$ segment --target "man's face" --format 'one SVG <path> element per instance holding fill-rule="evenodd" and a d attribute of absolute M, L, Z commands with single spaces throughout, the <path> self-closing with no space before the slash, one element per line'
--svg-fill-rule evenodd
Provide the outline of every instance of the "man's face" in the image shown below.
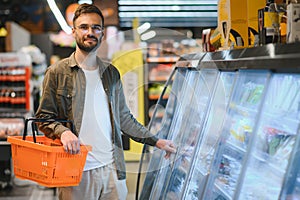
<path fill-rule="evenodd" d="M 73 33 L 73 35 L 79 48 L 80 49 L 88 53 L 94 51 L 96 51 L 99 46 L 100 46 L 102 37 L 103 35 L 103 28 L 102 21 L 100 16 L 94 13 L 86 13 L 88 14 L 83 14 L 77 18 L 74 24 Z"/>

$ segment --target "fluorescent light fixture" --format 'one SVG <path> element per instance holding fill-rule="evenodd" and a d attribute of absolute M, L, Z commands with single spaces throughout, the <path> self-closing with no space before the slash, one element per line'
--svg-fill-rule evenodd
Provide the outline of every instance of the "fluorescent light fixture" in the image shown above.
<path fill-rule="evenodd" d="M 180 5 L 195 5 L 212 4 L 218 4 L 218 0 L 189 0 L 191 1 L 183 0 L 162 0 L 164 1 L 158 0 L 120 0 L 118 1 L 119 5 L 144 5 L 142 6 L 149 5 L 154 5 L 152 4 L 161 5 L 175 5 L 173 4 Z"/>
<path fill-rule="evenodd" d="M 119 6 L 119 11 L 121 12 L 125 12 L 140 11 L 138 12 L 147 11 L 163 11 L 163 12 L 172 10 L 173 11 L 200 11 L 217 11 L 217 5 L 202 5 L 196 6 L 198 5 L 188 6 L 183 5 L 181 6 L 176 5 L 170 6 L 169 5 L 167 6 L 156 5 L 142 6 L 143 5 L 137 6 L 132 6 L 122 5 L 124 6 Z"/>
<path fill-rule="evenodd" d="M 137 29 L 137 33 L 140 34 L 141 34 L 148 30 L 151 26 L 152 25 L 148 22 L 145 22 L 145 23 L 138 27 Z"/>
<path fill-rule="evenodd" d="M 67 23 L 65 19 L 58 8 L 56 4 L 55 0 L 47 0 L 49 6 L 55 17 L 62 29 L 62 30 L 68 34 L 71 34 L 72 33 L 72 29 L 71 28 Z"/>
<path fill-rule="evenodd" d="M 79 4 L 87 3 L 88 4 L 92 4 L 94 2 L 91 0 L 79 0 L 78 3 Z"/>
<path fill-rule="evenodd" d="M 125 17 L 123 18 L 130 17 L 140 17 L 138 18 L 144 17 L 148 17 L 146 18 L 152 17 L 159 18 L 176 17 L 185 17 L 183 18 L 192 17 L 190 18 L 199 17 L 217 17 L 217 12 L 162 12 L 130 12 L 124 13 L 126 12 L 121 12 L 120 14 L 119 12 L 119 17 Z"/>
<path fill-rule="evenodd" d="M 180 11 L 181 10 L 179 6 L 177 5 L 175 5 L 171 7 L 171 10 L 174 11 Z"/>
<path fill-rule="evenodd" d="M 152 31 L 147 32 L 141 35 L 141 40 L 146 41 L 144 40 L 148 40 L 156 36 L 156 32 L 152 30 Z"/>

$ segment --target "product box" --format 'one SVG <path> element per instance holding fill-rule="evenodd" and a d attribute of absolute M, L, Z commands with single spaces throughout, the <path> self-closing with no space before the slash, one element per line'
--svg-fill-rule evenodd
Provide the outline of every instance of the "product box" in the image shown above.
<path fill-rule="evenodd" d="M 299 4 L 292 3 L 287 6 L 287 43 L 298 42 L 300 42 L 300 4 Z"/>
<path fill-rule="evenodd" d="M 258 0 L 247 0 L 247 8 L 248 22 L 249 40 L 249 46 L 251 47 L 256 45 L 257 44 L 258 44 L 259 33 L 258 14 L 258 10 L 263 9 L 266 5 L 266 1 Z"/>
<path fill-rule="evenodd" d="M 222 38 L 221 42 L 223 48 L 232 48 L 230 47 L 239 48 L 248 47 L 248 27 L 247 4 L 247 0 L 219 0 L 218 5 L 218 28 L 221 33 Z"/>
<path fill-rule="evenodd" d="M 218 30 L 219 29 L 212 30 L 214 29 L 207 28 L 209 29 L 204 29 L 202 32 L 202 48 L 204 52 L 213 52 L 217 50 L 217 49 L 221 47 L 220 40 L 221 36 Z"/>
<path fill-rule="evenodd" d="M 259 35 L 259 45 L 263 45 L 271 43 L 279 43 L 280 41 L 280 35 L 281 35 L 280 31 L 281 25 L 280 20 L 282 13 L 275 11 L 277 10 L 271 9 L 267 9 L 263 8 L 265 9 L 259 9 L 258 12 Z"/>

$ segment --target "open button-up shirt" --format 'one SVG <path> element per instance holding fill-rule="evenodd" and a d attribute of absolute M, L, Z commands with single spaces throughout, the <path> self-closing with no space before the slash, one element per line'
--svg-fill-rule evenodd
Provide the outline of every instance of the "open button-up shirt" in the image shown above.
<path fill-rule="evenodd" d="M 36 114 L 36 118 L 53 119 L 65 119 L 73 121 L 75 128 L 74 133 L 78 136 L 81 125 L 83 111 L 84 107 L 86 82 L 84 73 L 80 67 L 78 67 L 73 53 L 70 57 L 64 59 L 49 67 L 46 72 L 44 78 L 42 95 L 39 107 Z M 103 62 L 98 58 L 99 71 L 102 83 L 108 99 L 109 108 L 112 127 L 112 140 L 114 148 L 113 155 L 117 170 L 118 179 L 126 179 L 126 172 L 121 133 L 125 134 L 134 140 L 141 143 L 145 143 L 152 146 L 156 144 L 158 138 L 150 133 L 147 128 L 142 125 L 134 118 L 126 104 L 119 72 L 113 65 Z M 60 138 L 60 135 L 65 131 L 71 128 L 58 122 L 52 122 L 50 123 L 43 123 L 39 125 L 39 129 L 48 137 L 53 139 Z"/>

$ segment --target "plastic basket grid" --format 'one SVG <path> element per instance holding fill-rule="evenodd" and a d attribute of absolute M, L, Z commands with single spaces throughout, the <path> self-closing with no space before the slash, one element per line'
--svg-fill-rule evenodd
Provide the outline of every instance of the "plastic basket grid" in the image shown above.
<path fill-rule="evenodd" d="M 33 137 L 28 135 L 24 141 L 21 136 L 14 136 L 12 137 L 8 137 L 7 141 L 11 143 L 12 155 L 15 176 L 22 179 L 26 179 L 34 181 L 43 186 L 52 187 L 73 186 L 78 185 L 81 179 L 83 169 L 88 151 L 92 148 L 89 146 L 81 146 L 80 154 L 75 154 L 73 155 L 65 152 L 59 141 L 54 141 L 44 136 L 36 136 L 36 143 L 33 142 Z"/>

